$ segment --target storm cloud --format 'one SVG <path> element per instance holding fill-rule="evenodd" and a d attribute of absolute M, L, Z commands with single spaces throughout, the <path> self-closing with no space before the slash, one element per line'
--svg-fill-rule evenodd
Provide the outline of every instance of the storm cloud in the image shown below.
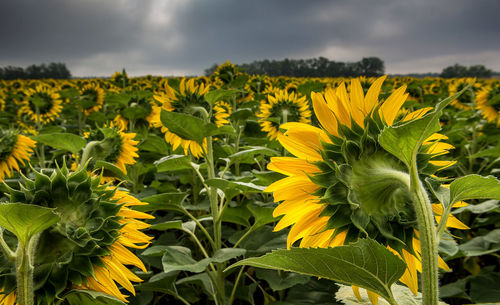
<path fill-rule="evenodd" d="M 190 75 L 201 74 L 205 68 L 228 59 L 236 64 L 264 59 L 307 58 L 322 56 L 338 61 L 357 61 L 363 57 L 376 56 L 385 61 L 387 73 L 440 72 L 444 67 L 458 62 L 466 65 L 481 64 L 500 72 L 500 2 L 495 0 L 382 0 L 378 1 L 352 0 L 325 1 L 271 0 L 236 1 L 231 0 L 45 0 L 1 0 L 0 5 L 0 66 L 12 65 L 21 66 L 52 62 L 65 62 L 74 76 L 108 76 L 124 67 L 131 75 Z"/>

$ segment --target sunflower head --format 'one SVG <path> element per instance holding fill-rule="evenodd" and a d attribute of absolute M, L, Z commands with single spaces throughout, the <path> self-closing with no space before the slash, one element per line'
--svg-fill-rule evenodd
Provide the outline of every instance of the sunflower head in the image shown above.
<path fill-rule="evenodd" d="M 418 232 L 416 218 L 409 192 L 410 179 L 405 165 L 382 147 L 378 139 L 385 127 L 404 123 L 421 117 L 431 109 L 423 109 L 408 113 L 402 118 L 400 109 L 408 97 L 405 85 L 396 90 L 384 101 L 379 101 L 379 95 L 385 76 L 374 81 L 365 95 L 359 79 L 352 79 L 349 93 L 343 83 L 336 90 L 328 89 L 323 93 L 311 93 L 314 111 L 320 123 L 320 128 L 302 123 L 288 123 L 280 126 L 287 132 L 278 135 L 279 142 L 296 157 L 274 157 L 267 168 L 288 176 L 270 185 L 266 190 L 273 192 L 275 201 L 282 201 L 274 211 L 275 216 L 284 215 L 276 226 L 276 231 L 293 225 L 288 236 L 288 247 L 300 240 L 300 247 L 332 247 L 368 236 L 386 246 L 415 266 L 414 260 L 419 260 Z M 439 141 L 447 137 L 435 133 L 425 141 L 418 154 L 418 161 L 421 178 L 429 177 L 438 170 L 453 164 L 448 161 L 437 161 L 431 160 L 446 153 L 453 146 Z M 415 292 L 417 288 L 416 279 L 416 270 L 410 268 L 402 280 Z"/>
<path fill-rule="evenodd" d="M 33 89 L 31 88 L 24 91 L 25 95 L 24 100 L 20 103 L 20 107 L 18 111 L 18 117 L 27 121 L 38 124 L 47 124 L 55 120 L 60 114 L 62 110 L 62 101 L 59 94 L 57 93 L 55 88 L 51 88 L 43 85 L 38 85 Z"/>
<path fill-rule="evenodd" d="M 280 133 L 279 126 L 284 123 L 289 122 L 294 122 L 309 123 L 310 121 L 311 113 L 308 102 L 305 96 L 301 96 L 292 92 L 292 94 L 285 90 L 277 90 L 276 93 L 267 95 L 267 100 L 262 101 L 257 115 L 260 119 L 259 120 L 262 130 L 267 133 L 269 138 L 273 141 Z"/>
<path fill-rule="evenodd" d="M 0 181 L 3 181 L 4 178 L 12 175 L 13 171 L 19 171 L 20 165 L 24 165 L 27 160 L 28 162 L 35 146 L 36 142 L 25 136 L 24 136 L 13 130 L 6 130 L 0 129 Z"/>
<path fill-rule="evenodd" d="M 84 112 L 85 115 L 88 116 L 94 112 L 98 111 L 102 108 L 105 94 L 104 90 L 96 83 L 90 82 L 92 83 L 85 84 L 80 91 L 80 98 L 79 103 Z"/>
<path fill-rule="evenodd" d="M 218 66 L 216 70 L 212 76 L 215 82 L 216 81 L 221 81 L 223 85 L 227 85 L 233 81 L 237 76 L 242 74 L 239 68 L 238 68 L 228 60 L 226 62 Z"/>
<path fill-rule="evenodd" d="M 137 147 L 138 141 L 133 140 L 137 134 L 123 132 L 119 127 L 112 125 L 110 126 L 104 127 L 92 130 L 87 136 L 88 139 L 97 143 L 94 147 L 91 155 L 93 158 L 91 162 L 102 160 L 116 165 L 123 173 L 127 173 L 126 165 L 131 165 L 136 163 L 137 153 L 138 149 Z"/>
<path fill-rule="evenodd" d="M 493 85 L 486 86 L 478 92 L 476 101 L 477 107 L 481 111 L 482 115 L 488 122 L 497 124 L 497 126 L 500 126 L 500 119 L 499 121 L 500 113 L 500 85 L 491 84 Z"/>
<path fill-rule="evenodd" d="M 198 85 L 195 83 L 195 79 L 191 79 L 187 80 L 183 78 L 179 85 L 179 90 L 175 90 L 166 83 L 164 91 L 154 95 L 154 99 L 161 104 L 158 106 L 153 106 L 153 110 L 154 114 L 150 120 L 151 125 L 155 127 L 160 127 L 165 136 L 166 142 L 172 145 L 174 150 L 181 146 L 186 154 L 190 151 L 196 157 L 201 157 L 203 153 L 203 148 L 195 141 L 184 139 L 177 135 L 169 131 L 167 127 L 162 124 L 160 117 L 161 110 L 184 113 L 188 113 L 197 116 L 202 116 L 201 112 L 211 113 L 211 106 L 205 99 L 205 95 L 210 89 L 209 85 L 206 86 L 202 83 Z M 215 112 L 215 120 L 222 120 L 224 115 L 221 116 L 223 107 L 214 108 Z"/>
<path fill-rule="evenodd" d="M 53 208 L 60 217 L 60 221 L 41 233 L 34 254 L 35 281 L 37 304 L 52 304 L 60 296 L 75 287 L 104 292 L 125 301 L 125 296 L 120 292 L 116 283 L 133 293 L 135 292 L 131 282 L 142 281 L 124 265 L 132 265 L 146 271 L 143 263 L 125 247 L 144 248 L 150 243 L 151 238 L 138 231 L 149 226 L 138 219 L 153 218 L 147 214 L 131 210 L 131 206 L 144 204 L 124 191 L 99 184 L 99 178 L 90 176 L 84 166 L 75 172 L 69 172 L 65 165 L 48 175 L 34 171 L 34 179 L 24 178 L 23 184 L 16 188 L 9 188 L 8 201 Z M 13 277 L 1 276 L 0 285 L 6 294 L 12 293 L 15 283 Z M 1 270 L 4 275 L 10 273 L 6 270 Z M 13 236 L 7 235 L 12 241 Z"/>

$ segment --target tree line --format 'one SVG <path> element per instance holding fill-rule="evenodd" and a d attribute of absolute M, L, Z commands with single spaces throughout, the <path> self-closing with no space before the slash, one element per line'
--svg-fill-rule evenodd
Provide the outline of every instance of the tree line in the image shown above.
<path fill-rule="evenodd" d="M 468 77 L 487 78 L 492 77 L 493 71 L 487 68 L 483 65 L 474 65 L 467 67 L 456 63 L 455 65 L 449 66 L 443 69 L 440 76 L 444 78 L 453 78 Z"/>
<path fill-rule="evenodd" d="M 19 79 L 41 79 L 45 78 L 62 79 L 67 79 L 72 77 L 70 72 L 64 63 L 49 63 L 48 65 L 44 64 L 38 65 L 31 65 L 26 68 L 11 66 L 0 68 L 0 79 L 8 80 Z"/>
<path fill-rule="evenodd" d="M 384 74 L 385 70 L 384 62 L 379 57 L 367 57 L 357 62 L 344 62 L 332 61 L 324 57 L 307 59 L 290 59 L 286 58 L 283 60 L 267 60 L 255 61 L 238 65 L 241 71 L 250 74 L 265 74 L 271 76 L 311 77 L 341 77 L 370 76 L 379 76 Z M 217 68 L 217 63 L 205 70 L 205 75 L 211 75 Z"/>

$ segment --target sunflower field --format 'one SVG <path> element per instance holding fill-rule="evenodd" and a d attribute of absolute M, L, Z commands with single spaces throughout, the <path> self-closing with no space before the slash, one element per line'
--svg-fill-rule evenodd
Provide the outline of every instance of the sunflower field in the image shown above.
<path fill-rule="evenodd" d="M 226 61 L 210 77 L 170 78 L 151 76 L 131 78 L 123 71 L 106 78 L 59 80 L 0 80 L 0 305 L 100 304 L 104 305 L 209 304 L 223 305 L 250 304 L 280 305 L 333 304 L 497 304 L 500 300 L 500 181 L 500 79 L 457 79 L 393 77 L 325 78 L 294 78 L 244 74 L 234 65 Z"/>

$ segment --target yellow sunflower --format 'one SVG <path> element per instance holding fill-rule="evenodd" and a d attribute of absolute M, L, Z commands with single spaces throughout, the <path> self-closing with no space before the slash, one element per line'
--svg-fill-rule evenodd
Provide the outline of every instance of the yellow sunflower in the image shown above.
<path fill-rule="evenodd" d="M 485 86 L 482 90 L 478 92 L 476 100 L 476 107 L 481 111 L 482 115 L 488 122 L 493 123 L 500 127 L 500 85 L 492 85 L 488 86 Z"/>
<path fill-rule="evenodd" d="M 26 119 L 37 124 L 47 124 L 55 120 L 60 114 L 62 110 L 62 101 L 59 95 L 54 88 L 50 88 L 42 85 L 38 85 L 33 89 L 24 90 L 25 96 L 24 100 L 20 102 L 20 107 L 18 111 L 18 117 Z"/>
<path fill-rule="evenodd" d="M 154 99 L 161 103 L 161 106 L 153 106 L 154 117 L 152 117 L 150 123 L 155 127 L 160 127 L 167 143 L 171 144 L 174 150 L 178 148 L 179 146 L 183 148 L 185 154 L 191 153 L 194 157 L 198 158 L 202 156 L 205 148 L 206 148 L 206 141 L 203 142 L 203 147 L 195 141 L 184 139 L 177 135 L 169 131 L 167 127 L 163 126 L 160 119 L 160 114 L 162 109 L 168 111 L 184 113 L 194 113 L 195 107 L 203 107 L 210 114 L 210 105 L 205 101 L 204 96 L 209 90 L 210 86 L 206 86 L 201 82 L 198 86 L 195 82 L 195 79 L 191 79 L 187 80 L 183 78 L 180 83 L 178 92 L 167 84 L 164 85 L 164 92 L 155 95 Z M 219 107 L 219 110 L 214 109 L 217 113 L 218 117 L 221 118 L 222 107 Z"/>
<path fill-rule="evenodd" d="M 0 182 L 6 177 L 10 177 L 14 170 L 19 171 L 20 165 L 25 165 L 25 161 L 29 161 L 31 155 L 36 144 L 35 141 L 12 130 L 0 130 Z"/>
<path fill-rule="evenodd" d="M 215 123 L 217 127 L 221 127 L 222 126 L 230 123 L 228 119 L 230 116 L 232 112 L 232 106 L 228 103 L 223 101 L 219 101 L 217 102 L 216 102 L 213 108 L 214 114 Z"/>
<path fill-rule="evenodd" d="M 310 123 L 311 112 L 309 109 L 309 105 L 305 96 L 300 96 L 293 92 L 290 93 L 286 90 L 278 90 L 276 93 L 268 95 L 267 100 L 262 100 L 260 107 L 260 111 L 256 116 L 260 118 L 259 121 L 262 131 L 267 132 L 268 137 L 272 140 L 276 139 L 277 136 L 281 134 L 279 128 L 280 124 L 288 122 Z"/>
<path fill-rule="evenodd" d="M 104 127 L 97 132 L 92 131 L 88 137 L 92 140 L 97 139 L 101 140 L 102 146 L 108 152 L 104 158 L 105 161 L 112 163 L 118 167 L 123 173 L 127 173 L 126 165 L 132 165 L 136 163 L 135 159 L 139 157 L 137 153 L 138 149 L 137 146 L 139 141 L 134 140 L 136 133 L 128 133 L 124 132 L 112 124 L 108 127 Z"/>
<path fill-rule="evenodd" d="M 473 102 L 473 94 L 471 90 L 467 90 L 467 91 L 460 95 L 458 98 L 451 102 L 451 105 L 461 110 L 470 110 L 472 106 L 470 106 Z M 448 89 L 450 96 L 458 92 L 464 88 L 473 81 L 470 77 L 465 79 L 458 79 L 451 81 L 448 85 Z"/>
<path fill-rule="evenodd" d="M 93 290 L 105 293 L 127 302 L 127 296 L 120 291 L 118 284 L 135 295 L 134 283 L 143 281 L 126 266 L 134 266 L 147 273 L 146 268 L 142 261 L 127 248 L 145 249 L 153 239 L 140 231 L 151 226 L 141 220 L 155 218 L 149 214 L 133 210 L 132 206 L 147 205 L 125 191 L 112 187 L 99 184 L 99 179 L 88 174 L 86 168 L 80 168 L 75 172 L 69 172 L 64 165 L 50 176 L 36 172 L 37 183 L 25 177 L 26 185 L 22 191 L 9 189 L 9 198 L 11 202 L 22 202 L 26 204 L 40 205 L 52 208 L 60 215 L 60 221 L 48 230 L 41 233 L 36 253 L 37 258 L 35 268 L 44 267 L 47 273 L 44 277 L 34 278 L 35 293 L 37 304 L 46 305 L 53 304 L 57 298 L 73 289 Z M 1 277 L 0 284 L 6 297 L 0 301 L 0 305 L 12 305 L 15 301 L 15 279 L 8 277 Z M 45 192 L 44 196 L 39 196 L 39 192 Z"/>
<path fill-rule="evenodd" d="M 390 126 L 419 118 L 431 109 L 427 108 L 408 113 L 404 118 L 397 119 L 401 108 L 408 96 L 403 86 L 396 90 L 384 101 L 379 101 L 379 95 L 385 76 L 375 80 L 365 95 L 358 79 L 352 79 L 349 93 L 343 83 L 334 90 L 329 88 L 323 93 L 311 93 L 315 115 L 321 124 L 321 128 L 302 123 L 287 123 L 279 127 L 287 131 L 277 136 L 279 143 L 296 157 L 273 157 L 267 168 L 288 176 L 270 185 L 265 191 L 273 192 L 275 202 L 281 202 L 274 211 L 274 217 L 283 216 L 274 229 L 281 230 L 292 225 L 286 244 L 289 248 L 300 239 L 299 247 L 334 247 L 365 237 L 370 237 L 385 245 L 406 261 L 408 267 L 400 281 L 407 285 L 415 294 L 418 290 L 417 271 L 421 271 L 420 247 L 416 222 L 416 217 L 408 191 L 408 187 L 399 181 L 410 181 L 405 166 L 378 143 L 378 136 L 385 126 Z M 452 146 L 439 140 L 447 139 L 444 135 L 434 134 L 425 141 L 421 152 L 423 165 L 421 175 L 425 177 L 454 163 L 450 161 L 429 160 L 447 153 Z M 443 260 L 439 259 L 440 268 L 450 270 Z M 376 302 L 376 295 L 370 292 L 372 300 Z"/>
<path fill-rule="evenodd" d="M 102 108 L 105 94 L 104 90 L 96 83 L 91 82 L 83 86 L 80 92 L 80 101 L 85 115 L 88 116 L 94 112 L 98 112 Z"/>

